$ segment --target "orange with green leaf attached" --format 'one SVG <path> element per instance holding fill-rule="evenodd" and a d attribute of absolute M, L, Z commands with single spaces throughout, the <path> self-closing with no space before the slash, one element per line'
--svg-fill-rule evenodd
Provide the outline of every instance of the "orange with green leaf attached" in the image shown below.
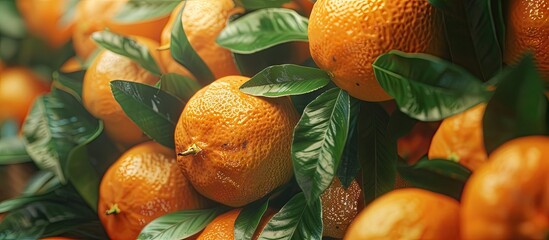
<path fill-rule="evenodd" d="M 200 234 L 196 240 L 216 240 L 231 239 L 235 239 L 234 233 L 235 229 L 234 225 L 242 209 L 234 209 L 218 216 L 208 224 L 204 230 Z M 267 224 L 270 219 L 275 215 L 275 211 L 268 208 L 262 217 L 252 237 L 253 240 L 257 240 L 260 234 Z"/>

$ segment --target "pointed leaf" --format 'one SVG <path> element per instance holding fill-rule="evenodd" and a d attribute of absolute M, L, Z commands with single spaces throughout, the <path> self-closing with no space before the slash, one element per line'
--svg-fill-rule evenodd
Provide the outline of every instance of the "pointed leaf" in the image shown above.
<path fill-rule="evenodd" d="M 59 183 L 58 178 L 56 178 L 54 174 L 52 172 L 48 171 L 40 171 L 34 175 L 28 182 L 25 188 L 21 194 L 22 195 L 32 195 L 40 193 L 43 193 L 44 187 L 46 187 L 49 183 L 54 181 L 57 183 Z M 54 187 L 59 186 L 60 184 L 55 184 Z M 48 191 L 52 189 L 53 188 L 49 188 L 45 190 Z"/>
<path fill-rule="evenodd" d="M 235 53 L 246 54 L 257 52 L 282 43 L 294 41 L 308 41 L 307 29 L 308 27 L 308 19 L 289 9 L 279 8 L 272 8 L 268 9 L 263 9 L 255 11 L 243 16 L 228 24 L 219 35 L 216 41 L 219 45 L 230 50 Z"/>
<path fill-rule="evenodd" d="M 69 73 L 55 72 L 53 74 L 53 80 L 54 78 L 53 86 L 58 89 L 70 94 L 76 99 L 81 102 L 82 100 L 82 91 L 83 79 L 86 71 L 82 70 L 82 71 L 73 72 Z"/>
<path fill-rule="evenodd" d="M 283 4 L 288 3 L 292 0 L 263 0 L 257 1 L 259 0 L 235 0 L 235 2 L 238 6 L 242 6 L 246 9 L 251 10 L 265 8 L 282 7 Z"/>
<path fill-rule="evenodd" d="M 176 96 L 180 99 L 186 102 L 187 101 L 201 88 L 199 84 L 194 80 L 184 76 L 174 73 L 163 74 L 159 83 L 161 89 Z"/>
<path fill-rule="evenodd" d="M 291 149 L 294 172 L 298 183 L 309 203 L 316 200 L 326 188 L 330 185 L 337 170 L 344 148 L 348 132 L 350 117 L 350 102 L 349 95 L 344 91 L 338 88 L 334 88 L 322 94 L 308 105 L 305 110 L 294 131 L 292 145 Z"/>
<path fill-rule="evenodd" d="M 142 21 L 159 19 L 166 16 L 170 15 L 173 10 L 181 1 L 150 0 L 128 0 L 124 5 L 117 13 L 113 18 L 114 22 L 127 23 Z"/>
<path fill-rule="evenodd" d="M 160 239 L 184 239 L 193 235 L 199 232 L 218 215 L 222 212 L 222 208 L 213 208 L 215 209 L 193 210 L 178 211 L 164 215 L 152 221 L 144 227 L 138 237 L 139 240 Z"/>
<path fill-rule="evenodd" d="M 235 221 L 234 228 L 234 239 L 251 240 L 259 224 L 261 219 L 266 211 L 269 204 L 268 198 L 267 200 L 260 200 L 252 203 L 248 205 L 243 208 Z"/>
<path fill-rule="evenodd" d="M 8 138 L 0 138 L 0 166 L 5 165 L 23 163 L 32 161 L 32 159 L 27 152 L 25 148 L 25 143 L 23 139 L 18 137 L 12 137 Z"/>
<path fill-rule="evenodd" d="M 322 239 L 322 211 L 320 199 L 316 198 L 308 204 L 303 193 L 299 193 L 289 200 L 280 211 L 272 217 L 263 230 L 258 240 L 267 240 L 271 239 L 284 240 L 299 240 L 306 239 L 313 240 L 317 239 L 318 240 Z"/>
<path fill-rule="evenodd" d="M 348 188 L 354 180 L 355 180 L 360 169 L 360 161 L 358 157 L 358 120 L 360 112 L 360 101 L 356 99 L 351 97 L 350 100 L 351 105 L 350 112 L 350 123 L 348 137 L 342 157 L 342 159 L 338 167 L 337 174 L 339 180 L 344 188 Z"/>
<path fill-rule="evenodd" d="M 392 51 L 382 55 L 373 63 L 374 72 L 377 79 L 380 84 L 388 94 L 394 97 L 401 111 L 416 119 L 424 121 L 437 121 L 461 112 L 475 105 L 488 99 L 490 94 L 484 85 L 477 79 L 459 67 L 436 57 L 424 54 L 409 54 L 397 51 Z"/>

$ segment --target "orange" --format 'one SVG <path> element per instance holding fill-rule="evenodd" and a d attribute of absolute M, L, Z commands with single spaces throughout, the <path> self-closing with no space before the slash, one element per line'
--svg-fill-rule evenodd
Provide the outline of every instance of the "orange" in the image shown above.
<path fill-rule="evenodd" d="M 49 91 L 49 87 L 45 80 L 35 74 L 29 69 L 22 67 L 6 67 L 0 71 L 0 124 L 4 121 L 11 119 L 16 120 L 21 126 L 36 97 Z"/>
<path fill-rule="evenodd" d="M 234 209 L 230 211 L 220 215 L 210 222 L 199 236 L 198 236 L 197 240 L 214 240 L 235 239 L 234 234 L 234 225 L 237 218 L 241 211 L 241 209 Z M 272 217 L 276 213 L 272 210 L 268 209 L 265 213 L 261 219 L 257 228 L 252 238 L 253 240 L 257 240 L 260 234 L 268 222 Z"/>
<path fill-rule="evenodd" d="M 136 146 L 125 152 L 107 171 L 103 177 L 100 187 L 100 195 L 98 207 L 98 215 L 106 231 L 111 239 L 136 239 L 142 228 L 156 218 L 171 212 L 178 210 L 197 209 L 205 206 L 205 202 L 196 192 L 186 178 L 181 174 L 176 162 L 175 155 L 172 150 L 154 142 L 148 142 Z"/>
<path fill-rule="evenodd" d="M 510 0 L 509 2 L 507 22 L 506 43 L 504 55 L 504 61 L 508 64 L 512 64 L 519 61 L 526 51 L 531 51 L 534 55 L 539 70 L 546 81 L 549 82 L 549 0 Z"/>
<path fill-rule="evenodd" d="M 110 82 L 113 80 L 124 80 L 153 85 L 160 79 L 144 69 L 137 63 L 123 56 L 114 53 L 104 49 L 94 60 L 86 72 L 83 81 L 83 92 L 82 94 L 83 104 L 90 113 L 97 118 L 103 120 L 106 133 L 117 143 L 125 147 L 128 147 L 138 143 L 146 141 L 148 138 L 133 121 L 129 119 L 115 99 L 111 91 Z M 153 50 L 159 45 L 155 42 L 145 38 L 135 37 L 136 41 L 147 46 L 154 59 L 158 59 L 157 52 Z"/>
<path fill-rule="evenodd" d="M 321 196 L 322 208 L 323 236 L 326 236 L 336 238 L 343 238 L 345 232 L 352 221 L 363 207 L 363 194 L 361 188 L 356 180 L 353 181 L 350 186 L 346 189 L 342 186 L 338 178 L 334 178 L 331 185 L 325 190 Z"/>
<path fill-rule="evenodd" d="M 177 158 L 181 168 L 198 192 L 211 199 L 229 206 L 238 207 L 259 199 L 274 189 L 290 180 L 292 176 L 291 145 L 293 129 L 297 122 L 299 117 L 290 99 L 286 97 L 276 98 L 264 98 L 252 96 L 242 93 L 238 88 L 250 78 L 239 76 L 228 76 L 217 80 L 199 91 L 189 100 L 180 117 L 175 132 L 176 151 L 183 154 Z"/>
<path fill-rule="evenodd" d="M 210 69 L 215 78 L 220 78 L 225 76 L 239 74 L 239 73 L 230 51 L 219 46 L 215 41 L 220 32 L 223 30 L 230 16 L 238 12 L 242 12 L 242 9 L 236 8 L 232 0 L 191 0 L 181 2 L 173 11 L 168 22 L 162 31 L 161 40 L 161 46 L 166 46 L 170 44 L 172 27 L 182 6 L 185 5 L 181 20 L 186 35 L 192 47 Z M 189 72 L 172 58 L 169 50 L 163 50 L 161 54 L 161 60 L 167 72 L 172 72 L 181 74 L 186 76 L 190 76 Z"/>
<path fill-rule="evenodd" d="M 60 67 L 60 71 L 63 72 L 74 72 L 78 71 L 83 70 L 83 64 L 81 60 L 80 60 L 76 57 L 71 57 Z"/>
<path fill-rule="evenodd" d="M 17 0 L 16 3 L 18 9 L 22 16 L 28 30 L 32 33 L 44 39 L 52 48 L 57 48 L 68 42 L 74 29 L 74 19 L 69 19 L 65 20 L 66 16 L 63 15 L 68 11 L 70 0 L 55 0 L 51 1 L 39 0 Z"/>
<path fill-rule="evenodd" d="M 352 223 L 347 232 L 344 239 L 354 240 L 357 239 L 443 239 L 448 240 L 455 239 L 459 239 L 459 203 L 455 200 L 447 196 L 419 189 L 409 188 L 392 191 L 382 196 L 371 203 L 368 207 L 361 211 Z"/>
<path fill-rule="evenodd" d="M 466 185 L 462 197 L 462 231 L 464 239 L 546 239 L 549 227 L 549 136 L 531 136 L 512 140 L 502 145 L 491 154 L 488 163 L 473 173 Z"/>
<path fill-rule="evenodd" d="M 367 101 L 385 101 L 391 98 L 381 87 L 375 78 L 373 71 L 372 64 L 378 56 L 393 49 L 408 52 L 429 52 L 436 53 L 441 52 L 443 39 L 440 33 L 441 23 L 434 9 L 427 0 L 373 0 L 367 1 L 345 0 L 318 0 L 314 5 L 310 18 L 308 30 L 310 49 L 313 60 L 322 69 L 327 71 L 336 85 L 345 90 L 353 97 Z"/>
<path fill-rule="evenodd" d="M 482 121 L 486 104 L 480 104 L 462 113 L 450 117 L 444 120 L 435 134 L 432 140 L 428 155 L 430 159 L 437 158 L 450 159 L 458 162 L 473 171 L 477 169 L 487 161 L 487 154 L 484 146 Z"/>

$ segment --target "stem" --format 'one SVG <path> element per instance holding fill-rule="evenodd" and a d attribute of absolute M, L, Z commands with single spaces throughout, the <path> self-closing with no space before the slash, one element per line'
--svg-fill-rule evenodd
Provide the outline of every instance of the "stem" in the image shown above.
<path fill-rule="evenodd" d="M 179 156 L 182 156 L 195 155 L 201 151 L 203 150 L 195 144 L 193 143 L 188 149 L 182 152 L 178 153 Z"/>
<path fill-rule="evenodd" d="M 170 45 L 169 43 L 158 47 L 156 50 L 159 51 L 169 50 L 170 49 Z"/>
<path fill-rule="evenodd" d="M 110 209 L 106 211 L 106 215 L 112 215 L 112 214 L 116 215 L 120 213 L 121 211 L 116 203 L 112 205 Z"/>

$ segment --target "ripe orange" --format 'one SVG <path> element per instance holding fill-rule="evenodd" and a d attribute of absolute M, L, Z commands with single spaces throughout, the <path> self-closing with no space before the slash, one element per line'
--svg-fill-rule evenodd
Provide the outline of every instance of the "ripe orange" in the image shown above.
<path fill-rule="evenodd" d="M 487 161 L 487 154 L 484 145 L 482 121 L 486 104 L 479 104 L 473 108 L 461 113 L 448 118 L 444 120 L 435 134 L 432 140 L 428 155 L 430 159 L 437 158 L 451 159 L 456 161 L 473 171 L 482 165 Z"/>
<path fill-rule="evenodd" d="M 264 98 L 247 95 L 241 92 L 238 88 L 250 78 L 239 76 L 228 76 L 217 80 L 199 91 L 189 100 L 180 117 L 175 132 L 176 151 L 185 155 L 178 157 L 178 162 L 183 172 L 202 195 L 228 206 L 239 207 L 261 198 L 274 189 L 290 180 L 293 172 L 290 152 L 293 129 L 297 122 L 299 117 L 291 102 L 290 98 Z"/>
<path fill-rule="evenodd" d="M 384 101 L 391 98 L 381 87 L 375 78 L 373 71 L 372 64 L 379 55 L 394 49 L 406 52 L 426 52 L 437 53 L 441 52 L 442 38 L 440 32 L 441 25 L 434 8 L 425 0 L 396 0 L 392 1 L 378 0 L 365 1 L 347 0 L 318 0 L 314 5 L 310 18 L 308 30 L 311 55 L 316 64 L 322 69 L 328 71 L 336 85 L 345 90 L 352 96 L 365 101 Z"/>
<path fill-rule="evenodd" d="M 508 64 L 517 63 L 526 51 L 531 51 L 534 55 L 538 68 L 546 81 L 549 82 L 549 41 L 546 39 L 549 39 L 549 0 L 509 0 L 509 10 L 507 20 L 508 20 L 506 36 L 506 43 L 504 55 L 504 61 Z"/>
<path fill-rule="evenodd" d="M 198 237 L 197 240 L 212 240 L 235 239 L 234 234 L 234 225 L 237 218 L 241 211 L 241 209 L 234 209 L 230 211 L 225 213 L 218 216 L 210 223 L 206 227 L 203 231 Z M 268 222 L 272 217 L 276 213 L 272 210 L 268 209 L 261 219 L 252 239 L 257 240 L 260 234 Z"/>
<path fill-rule="evenodd" d="M 349 228 L 344 239 L 352 240 L 359 239 L 459 239 L 459 203 L 455 200 L 446 196 L 424 190 L 411 188 L 406 188 L 392 191 L 382 196 L 374 201 L 370 205 L 360 212 Z"/>
<path fill-rule="evenodd" d="M 340 181 L 335 177 L 332 183 L 321 195 L 322 209 L 323 236 L 326 236 L 336 238 L 343 238 L 344 235 L 349 225 L 363 207 L 363 200 L 364 202 L 362 191 L 356 180 L 353 181 L 350 186 L 346 189 L 342 186 Z"/>
<path fill-rule="evenodd" d="M 95 59 L 86 72 L 83 82 L 83 91 L 82 95 L 83 103 L 87 110 L 94 116 L 104 121 L 106 133 L 117 143 L 125 147 L 128 147 L 138 143 L 146 141 L 148 139 L 134 122 L 129 119 L 113 96 L 111 91 L 110 82 L 113 80 L 125 80 L 152 85 L 160 79 L 144 69 L 137 63 L 127 58 L 104 49 Z M 155 41 L 135 36 L 135 40 L 146 45 L 154 58 L 158 60 L 158 54 L 154 49 L 159 46 Z"/>
<path fill-rule="evenodd" d="M 239 74 L 230 51 L 219 46 L 215 41 L 217 37 L 226 25 L 229 17 L 238 12 L 242 12 L 242 9 L 236 8 L 232 0 L 195 0 L 181 2 L 173 11 L 168 22 L 164 28 L 161 35 L 161 46 L 165 46 L 170 44 L 171 32 L 173 25 L 182 6 L 185 5 L 181 20 L 187 37 L 192 47 L 203 60 L 212 72 L 215 78 L 220 78 L 225 76 Z M 186 76 L 190 76 L 189 72 L 172 58 L 169 50 L 164 50 L 161 54 L 161 60 L 163 65 L 167 72 L 175 72 Z"/>
<path fill-rule="evenodd" d="M 158 217 L 177 210 L 204 208 L 205 203 L 201 196 L 197 194 L 188 181 L 181 173 L 177 165 L 173 151 L 154 142 L 148 142 L 136 146 L 125 152 L 107 171 L 103 177 L 100 187 L 100 195 L 98 209 L 98 214 L 101 221 L 111 239 L 135 239 L 146 224 Z"/>
<path fill-rule="evenodd" d="M 81 60 L 80 60 L 76 57 L 72 57 L 63 63 L 64 64 L 60 67 L 60 71 L 68 73 L 69 72 L 73 72 L 83 70 L 83 64 Z"/>
<path fill-rule="evenodd" d="M 16 120 L 21 126 L 36 97 L 49 91 L 49 87 L 45 80 L 35 74 L 29 69 L 22 67 L 6 67 L 0 71 L 0 124 L 4 121 L 11 119 Z"/>
<path fill-rule="evenodd" d="M 464 239 L 546 239 L 549 227 L 549 136 L 531 136 L 512 140 L 499 147 L 490 155 L 489 162 L 477 170 L 471 177 L 467 183 L 462 198 L 462 231 Z"/>

